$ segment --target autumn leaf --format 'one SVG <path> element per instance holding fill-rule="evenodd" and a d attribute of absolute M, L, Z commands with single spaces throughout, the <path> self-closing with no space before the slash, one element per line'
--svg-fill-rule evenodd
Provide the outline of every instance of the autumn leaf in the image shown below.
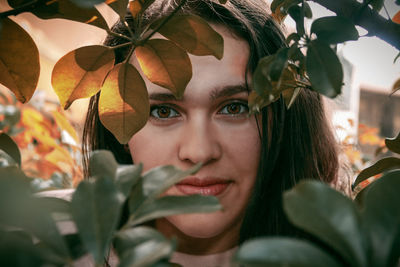
<path fill-rule="evenodd" d="M 189 58 L 186 52 L 172 42 L 164 39 L 153 39 L 146 42 L 144 46 L 140 46 L 135 49 L 136 56 L 143 72 L 149 80 L 153 83 L 169 89 L 178 98 L 182 98 L 184 91 L 192 76 L 192 66 Z"/>
<path fill-rule="evenodd" d="M 110 49 L 104 46 L 98 45 L 93 45 L 79 48 L 68 53 L 59 60 L 54 67 L 52 74 L 52 85 L 59 98 L 60 102 L 64 109 L 66 109 L 77 99 L 90 97 L 96 94 L 100 89 L 105 77 L 114 64 L 114 52 Z"/>
<path fill-rule="evenodd" d="M 40 70 L 39 59 L 39 52 L 34 42 L 27 32 L 21 27 L 18 24 L 7 18 L 1 19 L 2 28 L 0 36 L 0 83 L 10 89 L 15 95 L 20 102 L 25 103 L 30 100 L 36 88 L 39 77 Z"/>
<path fill-rule="evenodd" d="M 79 139 L 77 134 L 74 128 L 69 122 L 68 120 L 62 112 L 54 110 L 52 113 L 54 119 L 56 123 L 61 130 L 65 130 L 78 144 L 79 140 Z"/>
<path fill-rule="evenodd" d="M 102 123 L 116 138 L 122 144 L 127 143 L 133 135 L 138 131 L 146 124 L 150 111 L 147 89 L 145 84 L 139 73 L 134 66 L 128 63 L 120 63 L 113 68 L 108 75 L 101 90 L 99 104 L 99 116 Z"/>
<path fill-rule="evenodd" d="M 128 5 L 130 12 L 131 13 L 133 18 L 136 18 L 139 13 L 141 12 L 142 8 L 142 2 L 141 4 L 140 0 L 132 0 L 134 1 L 129 1 L 129 5 Z"/>
<path fill-rule="evenodd" d="M 210 55 L 214 55 L 217 59 L 221 59 L 223 56 L 223 52 L 224 44 L 223 39 L 220 34 L 213 29 L 205 20 L 200 17 L 193 15 L 176 15 L 169 19 L 167 23 L 160 28 L 158 32 L 165 37 L 174 42 L 189 53 L 199 56 Z M 164 19 L 164 18 L 152 25 L 153 29 L 157 27 Z"/>

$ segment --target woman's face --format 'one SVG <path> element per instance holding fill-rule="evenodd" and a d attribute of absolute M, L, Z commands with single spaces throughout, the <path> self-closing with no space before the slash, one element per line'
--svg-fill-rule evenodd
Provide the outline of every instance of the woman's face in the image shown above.
<path fill-rule="evenodd" d="M 231 240 L 225 245 L 228 249 L 236 244 L 243 215 L 256 178 L 260 154 L 260 138 L 254 116 L 248 116 L 248 93 L 245 86 L 245 70 L 249 55 L 249 48 L 247 42 L 235 36 L 223 26 L 212 26 L 224 37 L 224 56 L 221 61 L 212 56 L 190 56 L 193 68 L 193 76 L 181 100 L 177 100 L 168 90 L 146 81 L 151 107 L 150 117 L 145 127 L 133 136 L 129 143 L 130 152 L 135 163 L 142 162 L 145 170 L 161 165 L 171 164 L 183 169 L 187 169 L 200 162 L 204 164 L 199 172 L 169 189 L 165 195 L 188 195 L 192 194 L 213 195 L 218 198 L 223 207 L 222 211 L 211 213 L 191 214 L 174 216 L 158 221 L 157 226 L 161 231 L 171 235 L 199 238 L 213 238 Z"/>

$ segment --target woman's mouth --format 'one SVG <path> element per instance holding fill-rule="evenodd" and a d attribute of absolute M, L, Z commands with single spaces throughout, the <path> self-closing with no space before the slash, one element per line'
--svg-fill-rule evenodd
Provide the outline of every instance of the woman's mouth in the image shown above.
<path fill-rule="evenodd" d="M 175 185 L 178 190 L 182 193 L 186 195 L 198 194 L 203 195 L 209 195 L 216 196 L 222 194 L 227 188 L 231 183 L 231 181 L 225 179 L 213 178 L 208 178 L 202 179 L 195 177 L 191 177 L 185 179 L 179 183 Z"/>

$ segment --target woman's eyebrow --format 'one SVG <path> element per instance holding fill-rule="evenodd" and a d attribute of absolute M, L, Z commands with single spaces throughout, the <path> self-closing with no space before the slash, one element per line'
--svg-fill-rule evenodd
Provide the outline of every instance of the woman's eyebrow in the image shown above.
<path fill-rule="evenodd" d="M 153 100 L 164 101 L 179 101 L 173 94 L 169 93 L 153 93 L 149 94 L 149 99 Z"/>
<path fill-rule="evenodd" d="M 245 84 L 239 84 L 241 85 L 236 85 L 226 86 L 219 88 L 214 89 L 210 94 L 210 97 L 211 101 L 214 101 L 218 99 L 218 98 L 229 97 L 239 93 L 246 92 L 248 92 L 248 89 Z"/>

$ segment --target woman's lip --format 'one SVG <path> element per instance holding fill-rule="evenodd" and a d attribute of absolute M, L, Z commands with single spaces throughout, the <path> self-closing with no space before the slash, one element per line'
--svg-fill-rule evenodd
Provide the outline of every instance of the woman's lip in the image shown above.
<path fill-rule="evenodd" d="M 215 178 L 206 178 L 202 179 L 195 177 L 191 177 L 185 179 L 179 183 L 175 185 L 178 190 L 182 193 L 186 195 L 198 194 L 205 195 L 211 195 L 216 196 L 222 194 L 227 188 L 230 185 L 231 181 L 225 179 Z"/>

